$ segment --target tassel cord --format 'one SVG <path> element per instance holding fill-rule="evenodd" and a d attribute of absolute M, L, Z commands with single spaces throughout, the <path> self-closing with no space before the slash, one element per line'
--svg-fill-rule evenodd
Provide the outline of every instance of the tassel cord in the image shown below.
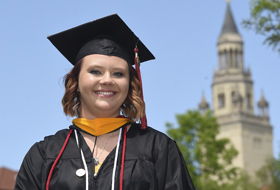
<path fill-rule="evenodd" d="M 140 62 L 139 64 L 138 51 L 139 51 L 137 47 L 136 46 L 134 50 L 135 54 L 134 62 L 135 64 L 135 69 L 137 73 L 141 86 L 141 91 L 140 96 L 144 102 L 143 89 L 142 80 L 141 76 L 140 65 L 139 66 Z M 142 117 L 141 118 L 141 129 L 146 129 L 147 124 L 147 120 L 146 116 Z"/>
<path fill-rule="evenodd" d="M 122 155 L 121 167 L 120 178 L 120 190 L 123 190 L 123 179 L 124 175 L 123 177 L 124 171 L 124 162 L 125 158 L 126 142 L 126 138 L 127 128 L 125 125 L 124 130 L 123 144 Z"/>
<path fill-rule="evenodd" d="M 53 171 L 61 156 L 64 151 L 69 140 L 70 136 L 73 131 L 73 129 L 71 129 L 68 134 L 66 139 L 61 150 L 60 150 L 59 154 L 53 164 L 49 173 L 46 185 L 46 190 L 49 190 L 49 186 Z"/>

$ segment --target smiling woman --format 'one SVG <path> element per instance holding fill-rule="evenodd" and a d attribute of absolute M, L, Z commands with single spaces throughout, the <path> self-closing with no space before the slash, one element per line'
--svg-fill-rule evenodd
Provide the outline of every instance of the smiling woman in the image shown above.
<path fill-rule="evenodd" d="M 121 62 L 126 62 L 122 66 L 126 67 L 123 68 L 116 66 L 116 63 L 108 65 L 118 70 L 113 73 L 114 78 L 119 79 L 123 79 L 128 77 L 128 85 L 129 90 L 127 93 L 125 100 L 118 108 L 118 114 L 121 107 L 121 112 L 127 117 L 137 120 L 145 115 L 145 105 L 144 101 L 140 98 L 141 90 L 141 85 L 138 79 L 137 73 L 133 67 L 122 59 L 118 57 L 112 56 L 107 56 L 98 54 L 94 54 L 85 57 L 76 63 L 73 68 L 69 73 L 65 75 L 64 79 L 65 87 L 65 92 L 64 96 L 62 100 L 62 104 L 64 108 L 64 112 L 66 115 L 80 117 L 80 110 L 81 100 L 80 98 L 78 80 L 81 84 L 79 77 L 83 76 L 80 74 L 82 62 L 89 59 L 94 59 L 98 57 L 102 59 L 103 57 L 106 65 L 106 59 L 112 60 L 116 59 Z M 96 65 L 92 64 L 94 65 L 90 65 L 88 69 L 90 69 L 85 73 L 92 73 L 92 75 L 101 75 L 100 69 L 105 68 L 105 66 L 101 64 L 100 66 Z M 100 94 L 102 92 L 97 92 Z"/>
<path fill-rule="evenodd" d="M 112 15 L 62 32 L 49 37 L 50 40 L 56 47 L 75 67 L 64 77 L 65 93 L 62 102 L 65 115 L 78 117 L 72 121 L 73 125 L 66 129 L 59 131 L 54 135 L 47 137 L 42 141 L 34 144 L 25 157 L 17 177 L 15 190 L 62 189 L 74 190 L 78 189 L 121 190 L 144 190 L 173 190 L 177 189 L 188 190 L 194 190 L 193 184 L 181 154 L 175 142 L 165 135 L 146 125 L 145 108 L 142 91 L 138 52 L 143 62 L 155 58 L 150 52 L 126 25 L 118 15 Z M 135 69 L 131 66 L 135 63 Z M 136 122 L 140 120 L 141 124 Z"/>
<path fill-rule="evenodd" d="M 81 107 L 80 108 L 80 117 L 89 119 L 93 119 L 101 117 L 117 117 L 120 113 L 120 108 L 127 96 L 129 88 L 129 74 L 128 63 L 123 59 L 115 56 L 111 56 L 96 54 L 86 56 L 82 60 L 82 64 L 80 73 L 78 81 L 78 91 L 80 94 Z"/>

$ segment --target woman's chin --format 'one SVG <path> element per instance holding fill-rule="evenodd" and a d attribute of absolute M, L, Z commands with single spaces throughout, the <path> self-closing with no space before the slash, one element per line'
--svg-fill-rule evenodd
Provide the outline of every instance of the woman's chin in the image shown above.
<path fill-rule="evenodd" d="M 119 107 L 117 108 L 113 107 L 108 105 L 109 106 L 104 106 L 100 107 L 96 113 L 97 113 L 98 117 L 114 117 L 118 116 L 120 112 L 120 108 Z"/>
<path fill-rule="evenodd" d="M 81 107 L 81 111 L 80 113 L 85 116 L 103 117 L 115 117 L 119 115 L 120 113 L 120 107 L 121 105 L 110 102 L 101 102 L 98 104 L 93 105 L 95 106 L 89 107 L 91 106 L 84 107 L 82 103 Z"/>

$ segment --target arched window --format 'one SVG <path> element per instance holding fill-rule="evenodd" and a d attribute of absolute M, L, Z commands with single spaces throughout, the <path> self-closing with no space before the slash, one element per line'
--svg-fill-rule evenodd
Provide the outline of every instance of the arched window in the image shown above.
<path fill-rule="evenodd" d="M 238 68 L 239 67 L 240 59 L 239 53 L 236 49 L 235 54 L 235 63 L 234 64 L 235 68 Z"/>
<path fill-rule="evenodd" d="M 219 52 L 219 66 L 220 70 L 221 70 L 225 69 L 222 67 L 224 67 L 223 60 L 223 53 L 221 52 Z"/>
<path fill-rule="evenodd" d="M 262 139 L 257 137 L 254 137 L 253 140 L 252 145 L 253 143 L 253 148 L 256 150 L 261 150 L 262 148 Z"/>
<path fill-rule="evenodd" d="M 220 93 L 219 95 L 218 93 L 218 107 L 221 108 L 225 107 L 225 97 L 224 93 Z"/>
<path fill-rule="evenodd" d="M 247 108 L 251 108 L 252 104 L 251 106 L 251 95 L 252 94 L 248 93 L 246 95 L 245 103 L 247 107 Z"/>
<path fill-rule="evenodd" d="M 224 63 L 225 67 L 228 67 L 228 55 L 226 50 L 224 50 Z"/>
<path fill-rule="evenodd" d="M 235 91 L 232 91 L 231 95 L 232 103 L 233 107 L 236 108 L 237 107 L 237 103 L 234 101 Z"/>

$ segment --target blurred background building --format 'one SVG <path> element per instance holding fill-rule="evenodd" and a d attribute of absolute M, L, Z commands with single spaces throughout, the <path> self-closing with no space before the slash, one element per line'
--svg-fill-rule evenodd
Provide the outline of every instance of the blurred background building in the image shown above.
<path fill-rule="evenodd" d="M 14 188 L 16 178 L 17 174 L 17 172 L 11 170 L 4 167 L 1 167 L 0 170 L 0 190 L 13 190 Z"/>
<path fill-rule="evenodd" d="M 243 54 L 243 40 L 236 27 L 229 3 L 228 4 L 221 33 L 218 39 L 217 46 L 218 62 L 218 69 L 214 71 L 212 87 L 212 98 L 213 112 L 220 126 L 220 132 L 217 138 L 228 138 L 235 147 L 238 152 L 238 156 L 233 160 L 233 165 L 242 169 L 245 169 L 251 176 L 262 166 L 265 164 L 265 160 L 273 156 L 272 145 L 273 136 L 272 131 L 272 127 L 269 121 L 268 107 L 268 103 L 265 98 L 263 92 L 257 104 L 257 114 L 255 114 L 253 87 L 253 81 L 251 77 L 250 69 L 244 67 Z M 210 108 L 203 94 L 199 107 L 202 112 Z"/>

